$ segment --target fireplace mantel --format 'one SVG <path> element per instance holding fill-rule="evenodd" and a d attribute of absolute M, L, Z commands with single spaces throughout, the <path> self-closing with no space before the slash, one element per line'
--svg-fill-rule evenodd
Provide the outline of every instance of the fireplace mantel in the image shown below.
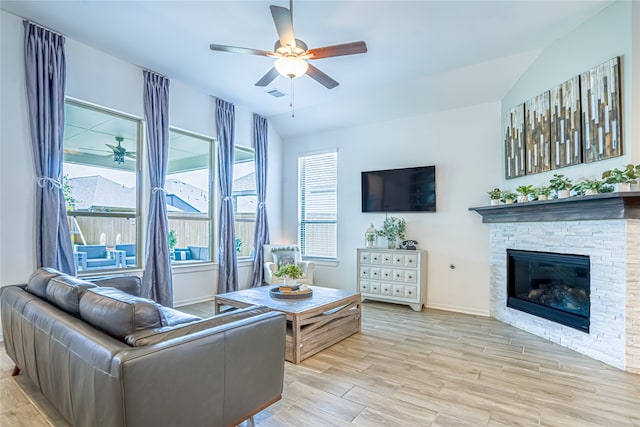
<path fill-rule="evenodd" d="M 545 201 L 535 201 L 523 203 L 505 204 L 494 206 L 473 207 L 468 209 L 481 214 L 483 223 L 543 222 L 554 221 L 608 220 L 613 219 L 640 219 L 640 191 L 626 192 L 607 193 L 588 196 L 575 196 L 563 199 L 556 199 Z"/>

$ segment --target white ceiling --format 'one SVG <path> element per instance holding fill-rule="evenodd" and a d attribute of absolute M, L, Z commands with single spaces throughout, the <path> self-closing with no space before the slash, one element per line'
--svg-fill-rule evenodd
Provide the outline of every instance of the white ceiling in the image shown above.
<path fill-rule="evenodd" d="M 77 0 L 51 1 L 1 1 L 1 8 L 56 30 L 70 38 L 142 67 L 150 69 L 268 117 L 278 133 L 287 137 L 390 118 L 425 113 L 501 99 L 543 48 L 610 4 L 612 0 L 528 1 L 364 1 L 334 1 L 302 0 L 294 2 L 294 34 L 311 48 L 362 40 L 366 41 L 369 51 L 364 54 L 317 60 L 312 63 L 340 83 L 336 89 L 328 90 L 307 76 L 294 80 L 296 116 L 292 119 L 289 105 L 290 81 L 280 76 L 266 88 L 255 87 L 254 83 L 271 67 L 273 60 L 266 57 L 209 51 L 210 42 L 271 51 L 277 37 L 268 6 L 274 4 L 289 8 L 289 1 L 105 1 Z M 275 87 L 288 95 L 277 99 L 264 92 Z"/>

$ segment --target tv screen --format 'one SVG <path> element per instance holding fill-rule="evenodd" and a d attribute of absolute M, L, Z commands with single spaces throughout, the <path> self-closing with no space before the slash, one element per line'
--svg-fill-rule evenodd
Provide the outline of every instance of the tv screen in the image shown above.
<path fill-rule="evenodd" d="M 410 212 L 414 211 L 431 212 L 436 211 L 436 197 L 435 166 L 407 168 L 361 172 L 362 190 L 362 212 Z"/>

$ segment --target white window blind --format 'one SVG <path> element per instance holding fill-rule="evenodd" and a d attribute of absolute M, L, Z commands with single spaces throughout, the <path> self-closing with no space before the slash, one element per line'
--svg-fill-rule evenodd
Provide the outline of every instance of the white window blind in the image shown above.
<path fill-rule="evenodd" d="M 303 257 L 336 258 L 337 235 L 337 152 L 332 152 L 298 157 L 298 166 L 299 187 L 298 196 L 298 224 L 299 242 Z"/>

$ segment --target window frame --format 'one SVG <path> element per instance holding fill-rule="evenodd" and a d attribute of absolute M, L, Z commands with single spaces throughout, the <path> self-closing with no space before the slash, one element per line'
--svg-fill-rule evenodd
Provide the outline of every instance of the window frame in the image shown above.
<path fill-rule="evenodd" d="M 77 276 L 91 276 L 97 273 L 131 271 L 143 268 L 141 260 L 143 255 L 141 242 L 143 230 L 141 219 L 142 217 L 142 196 L 141 191 L 142 175 L 142 161 L 140 160 L 142 151 L 142 142 L 144 138 L 144 120 L 140 117 L 113 109 L 71 97 L 65 97 L 64 104 L 69 104 L 74 106 L 91 110 L 101 113 L 110 115 L 136 123 L 136 154 L 135 165 L 136 189 L 136 203 L 135 212 L 131 213 L 123 212 L 87 212 L 71 210 L 67 210 L 67 214 L 68 218 L 86 217 L 105 218 L 124 218 L 129 220 L 134 219 L 136 226 L 136 264 L 130 267 L 114 268 L 97 268 L 89 270 L 78 270 Z M 62 175 L 66 175 L 64 171 L 64 165 L 65 161 L 63 156 L 63 162 Z M 63 137 L 63 150 L 65 145 Z M 66 114 L 65 116 L 65 127 L 66 125 Z"/>
<path fill-rule="evenodd" d="M 298 154 L 297 159 L 297 174 L 297 203 L 298 207 L 297 218 L 297 238 L 303 259 L 310 260 L 333 262 L 338 261 L 338 244 L 337 239 L 338 217 L 338 148 L 332 148 L 326 150 L 302 153 Z M 303 193 L 302 185 L 303 177 L 302 179 L 301 161 L 307 158 L 327 155 L 332 153 L 335 157 L 335 169 L 334 173 L 335 191 L 335 220 L 323 220 L 305 221 L 303 218 L 303 203 L 302 199 Z M 310 255 L 305 253 L 306 245 L 304 245 L 303 228 L 303 224 L 335 224 L 336 230 L 335 238 L 332 242 L 335 256 L 328 256 Z"/>
<path fill-rule="evenodd" d="M 253 172 L 255 178 L 257 173 L 256 169 L 255 148 L 236 144 L 234 147 L 234 165 L 235 163 L 235 151 L 239 150 L 244 152 L 251 153 L 253 157 L 253 163 L 254 167 Z M 254 247 L 247 256 L 237 256 L 237 261 L 247 261 L 252 260 L 255 249 Z M 251 236 L 250 245 L 253 246 L 253 240 L 255 233 L 255 229 L 257 210 L 254 213 L 253 224 Z M 234 202 L 234 235 L 235 233 L 235 228 L 237 209 L 237 202 Z M 256 200 L 257 202 L 257 182 L 253 181 L 256 185 L 255 192 Z M 234 180 L 237 178 L 234 173 Z M 233 194 L 233 187 L 232 189 L 232 196 Z M 250 220 L 245 222 L 251 222 Z M 236 240 L 238 237 L 236 234 Z"/>
<path fill-rule="evenodd" d="M 169 132 L 175 132 L 190 137 L 200 139 L 209 143 L 209 176 L 208 181 L 209 209 L 206 217 L 199 213 L 193 213 L 183 212 L 173 213 L 167 212 L 167 221 L 173 219 L 195 221 L 207 221 L 209 224 L 209 236 L 208 243 L 210 258 L 208 261 L 195 260 L 171 260 L 171 267 L 193 266 L 217 263 L 217 252 L 218 248 L 216 244 L 217 238 L 216 216 L 213 214 L 218 212 L 218 201 L 217 180 L 217 140 L 212 137 L 196 132 L 169 125 Z M 168 173 L 165 177 L 165 181 L 169 175 Z"/>

